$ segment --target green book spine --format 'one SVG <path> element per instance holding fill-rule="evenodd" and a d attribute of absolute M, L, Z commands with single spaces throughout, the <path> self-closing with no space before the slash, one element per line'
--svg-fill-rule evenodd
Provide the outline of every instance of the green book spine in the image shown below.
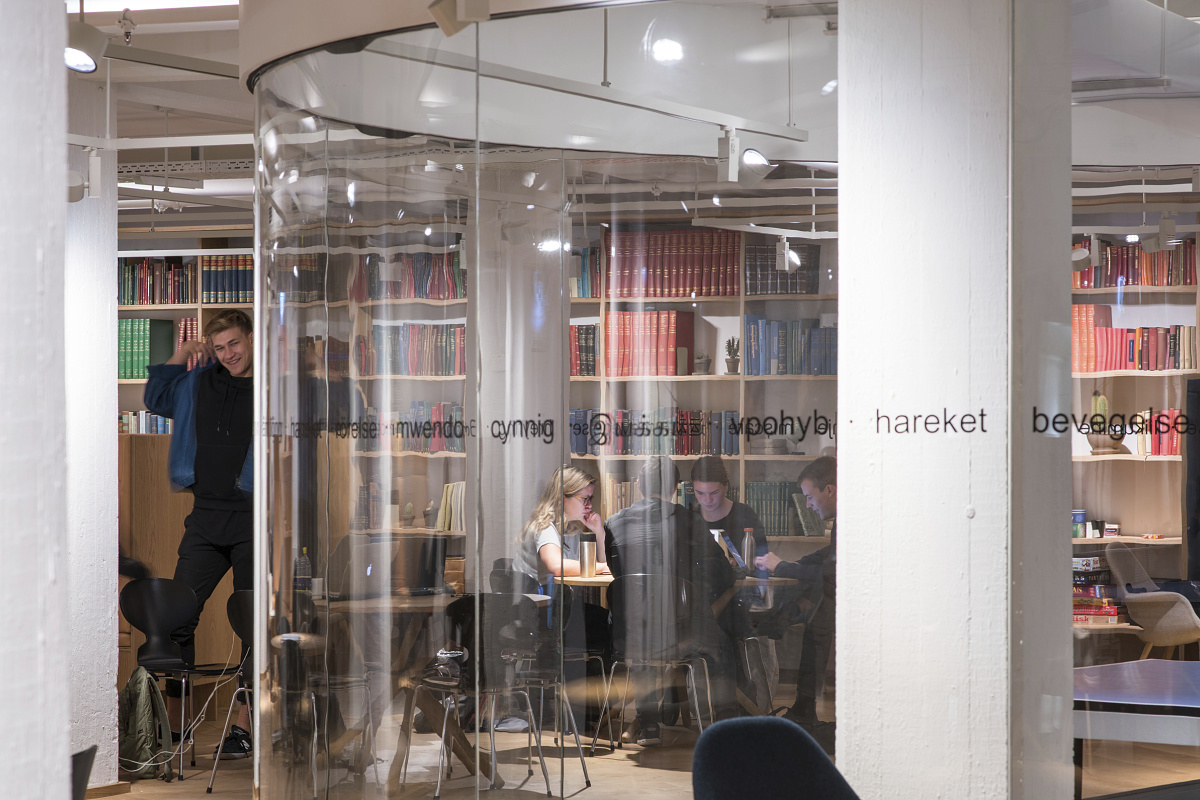
<path fill-rule="evenodd" d="M 118 379 L 124 379 L 126 376 L 126 367 L 125 348 L 124 344 L 125 338 L 126 320 L 122 319 L 118 319 L 118 329 L 117 333 L 118 337 L 117 345 L 118 371 Z"/>

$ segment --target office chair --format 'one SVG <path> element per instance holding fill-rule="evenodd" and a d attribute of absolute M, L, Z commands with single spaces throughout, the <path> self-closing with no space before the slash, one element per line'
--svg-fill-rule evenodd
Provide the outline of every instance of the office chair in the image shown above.
<path fill-rule="evenodd" d="M 783 718 L 765 716 L 732 718 L 715 723 L 701 733 L 693 752 L 693 788 L 695 800 L 738 800 L 761 797 L 776 800 L 858 800 L 858 797 L 817 742 L 797 724 Z"/>
<path fill-rule="evenodd" d="M 1146 645 L 1139 659 L 1146 659 L 1155 645 L 1167 647 L 1165 658 L 1171 660 L 1178 645 L 1182 659 L 1184 645 L 1200 641 L 1200 622 L 1190 602 L 1180 594 L 1173 592 L 1147 592 L 1135 594 L 1127 594 L 1124 600 L 1131 620 L 1142 628 L 1138 635 Z"/>
<path fill-rule="evenodd" d="M 183 662 L 179 646 L 170 637 L 172 632 L 192 618 L 196 612 L 197 603 L 194 591 L 182 582 L 164 578 L 145 578 L 131 581 L 121 591 L 119 598 L 120 609 L 130 624 L 144 634 L 146 641 L 138 648 L 137 665 L 145 668 L 156 678 L 160 675 L 180 680 L 182 687 L 180 726 L 181 737 L 186 736 L 186 744 L 181 740 L 179 755 L 179 780 L 183 780 L 183 752 L 191 748 L 191 766 L 195 767 L 195 753 L 193 731 L 186 729 L 185 723 L 188 713 L 193 710 L 191 686 L 193 676 L 206 677 L 219 677 L 236 674 L 239 667 L 210 664 L 189 666 Z"/>
<path fill-rule="evenodd" d="M 231 594 L 227 603 L 227 614 L 231 628 L 240 641 L 250 642 L 253 632 L 253 590 L 237 590 Z M 244 697 L 247 704 L 251 703 L 252 697 L 251 690 L 240 682 L 231 698 L 225 722 L 219 740 L 218 747 L 222 746 L 228 733 L 233 710 L 239 697 Z M 220 757 L 214 757 L 214 764 L 206 792 L 211 793 L 217 769 L 221 761 Z M 240 663 L 237 674 L 240 680 L 245 677 L 245 663 Z M 253 715 L 251 715 L 251 724 L 253 724 Z"/>

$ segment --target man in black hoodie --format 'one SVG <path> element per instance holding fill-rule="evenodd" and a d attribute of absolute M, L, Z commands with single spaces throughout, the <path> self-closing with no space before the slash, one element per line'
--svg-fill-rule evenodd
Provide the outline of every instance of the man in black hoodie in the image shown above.
<path fill-rule="evenodd" d="M 691 651 L 703 655 L 710 664 L 714 703 L 727 714 L 735 704 L 733 674 L 736 665 L 732 641 L 721 631 L 714 616 L 713 604 L 733 586 L 732 568 L 699 516 L 671 501 L 681 477 L 675 464 L 667 457 L 650 457 L 638 476 L 638 486 L 644 498 L 609 518 L 605 524 L 607 562 L 615 578 L 640 574 L 658 577 L 655 587 L 635 598 L 612 597 L 614 639 L 619 650 L 643 649 L 653 652 L 671 652 L 677 644 L 688 643 Z M 656 669 L 643 667 L 632 670 L 640 730 L 638 745 L 651 746 L 661 744 L 660 717 L 655 688 Z M 671 577 L 686 579 L 693 590 L 690 619 L 678 620 L 675 596 L 661 590 Z M 637 607 L 625 608 L 625 603 L 642 603 Z"/>
<path fill-rule="evenodd" d="M 202 608 L 225 574 L 233 568 L 235 590 L 252 590 L 254 585 L 252 474 L 253 336 L 250 317 L 239 309 L 220 312 L 205 325 L 203 341 L 186 340 L 162 367 L 151 367 L 145 398 L 153 411 L 175 419 L 171 471 L 172 482 L 194 493 L 193 512 L 186 518 L 174 578 L 190 586 L 196 594 L 198 606 L 195 618 L 172 634 L 186 663 L 195 664 L 194 634 Z M 222 758 L 244 758 L 252 752 L 248 708 L 242 705 L 237 723 L 217 753 Z M 168 684 L 169 717 L 173 722 L 180 719 L 180 687 Z M 242 657 L 246 661 L 249 643 L 242 642 Z M 197 359 L 194 370 L 185 369 L 193 356 Z M 186 421 L 190 415 L 195 423 L 190 431 Z"/>

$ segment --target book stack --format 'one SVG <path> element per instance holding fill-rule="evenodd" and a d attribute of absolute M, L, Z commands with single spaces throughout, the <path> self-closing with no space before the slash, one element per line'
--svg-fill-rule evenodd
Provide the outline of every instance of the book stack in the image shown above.
<path fill-rule="evenodd" d="M 426 299 L 443 300 L 464 299 L 466 295 L 466 274 L 461 263 L 460 254 L 457 250 L 449 253 L 399 253 L 390 261 L 379 254 L 372 253 L 359 256 L 350 291 L 350 298 L 358 302 L 392 299 Z"/>
<path fill-rule="evenodd" d="M 360 378 L 381 375 L 438 376 L 465 375 L 465 326 L 461 324 L 417 324 L 373 325 L 370 337 L 359 335 L 355 338 L 352 356 Z"/>
<path fill-rule="evenodd" d="M 324 280 L 324 272 L 322 268 L 322 256 L 318 254 L 305 254 L 301 255 L 282 255 L 277 258 L 277 264 L 274 268 L 279 281 L 280 304 L 291 303 L 308 303 L 320 301 L 325 298 Z"/>
<path fill-rule="evenodd" d="M 442 497 L 435 526 L 437 530 L 450 531 L 460 531 L 465 530 L 465 482 L 453 482 L 444 484 Z"/>
<path fill-rule="evenodd" d="M 580 248 L 579 255 L 571 255 L 571 275 L 568 279 L 568 286 L 569 296 L 573 298 L 600 298 L 604 283 L 604 275 L 602 267 L 602 249 L 598 246 Z"/>
<path fill-rule="evenodd" d="M 1074 580 L 1072 589 L 1073 611 L 1073 622 L 1114 624 L 1129 622 L 1125 606 L 1119 602 L 1118 587 L 1109 584 L 1111 574 L 1105 557 L 1101 555 L 1072 558 Z"/>
<path fill-rule="evenodd" d="M 392 419 L 390 423 L 392 450 L 430 453 L 445 452 L 464 452 L 463 421 L 463 407 L 458 403 L 423 401 L 411 401 L 409 410 Z"/>
<path fill-rule="evenodd" d="M 190 258 L 170 257 L 166 258 L 118 258 L 118 305 L 130 305 L 191 304 L 196 302 L 195 293 L 195 260 Z"/>
<path fill-rule="evenodd" d="M 569 325 L 569 344 L 570 350 L 571 376 L 596 376 L 596 353 L 599 325 Z"/>
<path fill-rule="evenodd" d="M 800 257 L 800 265 L 792 272 L 776 270 L 776 248 L 773 244 L 747 244 L 745 250 L 746 278 L 746 295 L 801 294 L 799 295 L 819 294 L 820 244 L 792 244 L 791 249 Z"/>
<path fill-rule="evenodd" d="M 614 473 L 605 473 L 601 493 L 602 518 L 607 519 L 621 510 L 630 506 L 642 498 L 641 493 L 636 481 L 619 481 Z"/>
<path fill-rule="evenodd" d="M 175 345 L 176 352 L 180 348 L 185 341 L 193 341 L 199 339 L 198 323 L 198 318 L 194 317 L 184 317 L 179 320 Z M 198 362 L 198 357 L 193 355 L 189 359 L 187 365 L 188 370 L 194 369 Z"/>
<path fill-rule="evenodd" d="M 1134 418 L 1141 417 L 1141 425 L 1133 425 L 1136 438 L 1137 454 L 1155 456 L 1164 455 L 1181 455 L 1180 445 L 1181 438 L 1178 421 L 1182 413 L 1178 408 L 1158 410 L 1150 409 L 1139 412 Z"/>
<path fill-rule="evenodd" d="M 780 481 L 778 482 L 746 482 L 746 504 L 752 507 L 763 524 L 767 536 L 788 536 L 788 516 L 793 494 L 795 490 L 795 483 L 791 481 Z"/>
<path fill-rule="evenodd" d="M 247 254 L 233 255 L 200 256 L 200 263 L 202 286 L 202 299 L 204 303 L 220 304 L 249 303 L 253 302 L 253 256 Z"/>
<path fill-rule="evenodd" d="M 1196 284 L 1196 240 L 1191 238 L 1171 247 L 1152 253 L 1144 253 L 1140 243 L 1112 245 L 1101 241 L 1100 265 L 1072 272 L 1072 288 L 1112 288 L 1124 286 L 1175 286 Z M 1075 249 L 1088 249 L 1089 239 L 1082 245 L 1075 245 Z"/>
<path fill-rule="evenodd" d="M 746 375 L 837 375 L 837 328 L 820 328 L 818 319 L 804 319 L 789 321 L 769 320 L 760 315 L 746 314 L 744 336 L 745 357 L 744 370 Z"/>
<path fill-rule="evenodd" d="M 162 364 L 173 355 L 172 342 L 173 322 L 168 320 L 132 318 L 118 320 L 118 379 L 145 379 L 147 375 L 146 368 L 151 364 Z"/>
<path fill-rule="evenodd" d="M 604 247 L 610 258 L 605 289 L 605 298 L 654 298 L 716 296 L 737 296 L 739 292 L 741 233 L 732 231 L 693 228 L 681 230 L 606 233 Z"/>
<path fill-rule="evenodd" d="M 638 456 L 661 455 L 737 455 L 739 450 L 737 431 L 739 417 L 737 411 L 706 411 L 682 410 L 671 407 L 660 407 L 654 410 L 618 409 L 602 415 L 598 409 L 569 409 L 570 440 L 572 453 L 576 455 L 627 455 Z"/>
<path fill-rule="evenodd" d="M 1112 315 L 1110 305 L 1073 304 L 1072 309 L 1072 372 L 1096 372 L 1114 370 L 1137 370 L 1146 371 L 1194 369 L 1196 365 L 1196 326 L 1174 325 L 1163 327 L 1115 328 L 1111 325 Z"/>
<path fill-rule="evenodd" d="M 611 311 L 608 318 L 605 347 L 605 372 L 608 377 L 691 375 L 694 354 L 694 311 L 665 310 Z"/>
<path fill-rule="evenodd" d="M 751 455 L 784 455 L 788 453 L 788 439 L 781 437 L 757 437 L 750 439 L 748 453 Z"/>
<path fill-rule="evenodd" d="M 172 420 L 143 410 L 141 411 L 133 411 L 119 412 L 119 434 L 172 434 Z"/>

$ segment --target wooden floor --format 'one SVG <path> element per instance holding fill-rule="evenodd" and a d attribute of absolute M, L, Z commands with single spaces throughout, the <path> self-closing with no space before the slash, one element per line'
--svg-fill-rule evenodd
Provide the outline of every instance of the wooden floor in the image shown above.
<path fill-rule="evenodd" d="M 632 796 L 691 798 L 691 756 L 696 734 L 686 729 L 664 727 L 664 746 L 655 749 L 628 745 L 611 753 L 598 745 L 595 757 L 586 758 L 592 786 L 585 789 L 579 760 L 573 749 L 565 753 L 552 745 L 552 733 L 543 738 L 554 797 L 577 797 L 581 800 L 624 800 Z M 1200 748 L 1106 742 L 1085 743 L 1084 797 L 1093 797 L 1155 785 L 1200 779 Z M 132 783 L 131 793 L 139 797 L 184 800 L 251 798 L 251 760 L 222 762 L 211 795 L 205 793 L 219 726 L 208 721 L 199 728 L 197 768 L 186 767 L 184 781 L 164 782 L 145 780 Z M 504 789 L 486 795 L 493 799 L 545 797 L 545 782 L 535 762 L 535 776 L 529 778 L 525 758 L 525 734 L 497 734 L 497 748 L 500 752 L 499 771 L 506 783 Z M 424 798 L 433 797 L 438 752 L 437 737 L 429 734 L 415 736 L 407 789 L 395 797 Z M 365 779 L 339 770 L 331 770 L 329 798 L 384 798 L 383 788 L 376 792 L 374 771 L 368 767 Z M 381 725 L 377 750 L 380 782 L 386 782 L 393 759 L 400 717 L 392 715 Z M 475 781 L 455 759 L 453 777 L 442 789 L 446 800 L 475 797 Z M 311 796 L 311 780 L 306 780 L 301 790 L 281 795 L 299 799 Z M 823 719 L 832 718 L 833 698 L 829 694 L 818 711 Z"/>

